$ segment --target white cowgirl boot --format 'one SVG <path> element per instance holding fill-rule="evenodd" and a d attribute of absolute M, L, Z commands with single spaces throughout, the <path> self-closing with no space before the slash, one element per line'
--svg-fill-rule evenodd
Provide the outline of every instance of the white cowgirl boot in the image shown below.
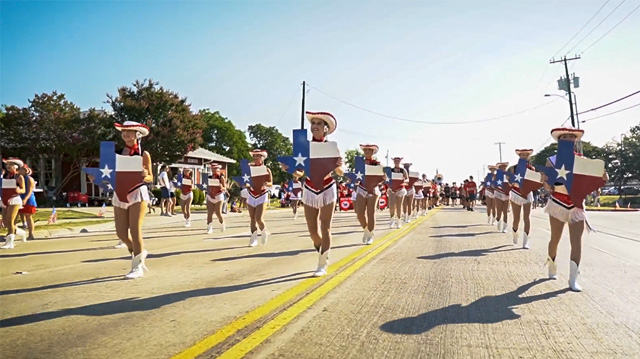
<path fill-rule="evenodd" d="M 492 216 L 491 219 L 491 223 L 489 224 L 494 225 L 496 221 L 496 218 Z"/>
<path fill-rule="evenodd" d="M 548 278 L 553 279 L 557 279 L 557 265 L 553 259 L 549 256 L 545 264 L 546 266 L 548 263 L 549 268 L 548 269 Z"/>
<path fill-rule="evenodd" d="M 505 220 L 503 223 L 502 221 L 502 233 L 507 233 L 507 224 Z"/>
<path fill-rule="evenodd" d="M 139 278 L 144 276 L 144 270 L 148 270 L 144 262 L 147 256 L 148 252 L 144 250 L 132 259 L 132 266 L 131 270 L 125 277 L 125 279 L 134 279 Z"/>
<path fill-rule="evenodd" d="M 18 228 L 17 230 L 16 228 L 16 236 L 18 236 L 22 238 L 22 242 L 27 242 L 27 232 L 22 229 Z"/>
<path fill-rule="evenodd" d="M 362 241 L 365 244 L 367 244 L 368 241 L 370 236 L 371 236 L 371 232 L 367 229 L 369 228 L 364 228 L 364 231 Z"/>
<path fill-rule="evenodd" d="M 501 220 L 497 220 L 497 229 L 499 233 L 501 230 L 502 222 Z"/>
<path fill-rule="evenodd" d="M 569 286 L 571 290 L 577 292 L 581 292 L 582 290 L 581 286 L 577 283 L 577 282 L 579 275 L 579 271 L 578 264 L 577 264 L 573 261 L 571 261 L 570 266 L 570 271 Z"/>
<path fill-rule="evenodd" d="M 121 240 L 119 240 L 118 244 L 113 247 L 116 249 L 126 248 L 127 247 L 125 243 Z"/>
<path fill-rule="evenodd" d="M 223 234 L 226 230 L 226 223 L 224 220 L 221 224 L 220 232 L 221 231 Z"/>
<path fill-rule="evenodd" d="M 513 244 L 516 245 L 518 244 L 518 232 L 514 230 L 513 231 Z"/>
<path fill-rule="evenodd" d="M 312 276 L 316 277 L 320 277 L 326 275 L 328 270 L 329 260 L 329 251 L 331 250 L 328 250 L 323 253 L 319 254 L 318 265 L 317 269 Z"/>
<path fill-rule="evenodd" d="M 186 219 L 185 222 L 184 227 L 189 228 L 187 227 L 191 227 L 191 223 L 190 219 Z"/>
<path fill-rule="evenodd" d="M 492 220 L 491 216 L 487 216 L 487 224 L 491 224 L 493 223 Z"/>
<path fill-rule="evenodd" d="M 207 234 L 212 234 L 213 232 L 213 223 L 209 223 L 207 226 Z"/>
<path fill-rule="evenodd" d="M 402 229 L 402 225 L 404 224 L 402 224 L 403 220 L 402 222 L 401 218 L 396 218 L 396 228 L 400 229 L 401 227 Z"/>
<path fill-rule="evenodd" d="M 251 234 L 249 246 L 252 247 L 254 247 L 258 245 L 258 238 L 257 240 L 258 235 L 258 231 L 257 230 Z"/>
<path fill-rule="evenodd" d="M 365 244 L 370 245 L 373 243 L 374 235 L 374 233 L 373 232 L 369 232 L 369 234 L 367 240 Z"/>
<path fill-rule="evenodd" d="M 269 237 L 270 236 L 270 232 L 265 228 L 262 230 L 261 235 L 261 243 L 262 245 L 266 245 Z"/>
<path fill-rule="evenodd" d="M 523 249 L 528 249 L 530 248 L 529 243 L 529 237 L 527 233 L 525 232 L 523 232 Z"/>
<path fill-rule="evenodd" d="M 296 221 L 298 216 L 298 215 L 297 211 L 295 214 L 294 212 L 293 220 Z"/>
<path fill-rule="evenodd" d="M 5 244 L 1 247 L 0 248 L 3 249 L 13 249 L 14 247 L 15 234 L 10 234 L 6 236 L 5 237 Z"/>
<path fill-rule="evenodd" d="M 396 220 L 394 216 L 393 218 L 391 218 L 389 226 L 389 228 L 393 229 L 396 225 Z"/>

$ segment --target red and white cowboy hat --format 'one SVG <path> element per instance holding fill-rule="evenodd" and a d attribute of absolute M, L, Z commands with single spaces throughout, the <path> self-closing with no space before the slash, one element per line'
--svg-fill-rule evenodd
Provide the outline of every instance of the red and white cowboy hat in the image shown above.
<path fill-rule="evenodd" d="M 487 166 L 489 170 L 496 170 L 497 168 L 497 166 L 493 165 L 489 165 Z"/>
<path fill-rule="evenodd" d="M 582 137 L 584 133 L 584 130 L 580 129 L 568 128 L 556 128 L 551 130 L 551 135 L 557 142 L 561 135 L 568 134 L 572 134 L 576 136 L 576 140 L 579 141 Z"/>
<path fill-rule="evenodd" d="M 211 169 L 220 169 L 223 167 L 219 164 L 215 163 L 211 163 L 210 165 Z"/>
<path fill-rule="evenodd" d="M 143 137 L 147 136 L 150 132 L 149 127 L 143 124 L 137 123 L 139 122 L 130 121 L 126 121 L 122 124 L 117 123 L 116 122 L 115 127 L 118 131 L 127 130 L 132 130 L 136 131 Z"/>
<path fill-rule="evenodd" d="M 531 155 L 534 151 L 533 149 L 516 149 L 515 151 L 517 155 L 523 154 L 527 154 Z"/>
<path fill-rule="evenodd" d="M 394 161 L 398 160 L 401 161 L 403 160 L 403 157 L 393 157 L 392 160 Z"/>
<path fill-rule="evenodd" d="M 27 164 L 25 164 L 21 167 L 25 169 L 27 175 L 32 175 L 33 171 Z"/>
<path fill-rule="evenodd" d="M 498 162 L 496 165 L 496 167 L 505 166 L 507 166 L 508 168 L 509 162 Z"/>
<path fill-rule="evenodd" d="M 21 160 L 17 158 L 9 157 L 11 158 L 3 159 L 4 164 L 5 163 L 10 164 L 14 164 L 18 166 L 18 167 L 22 167 L 24 164 L 25 163 Z"/>
<path fill-rule="evenodd" d="M 362 150 L 367 149 L 372 149 L 374 152 L 375 155 L 379 150 L 379 148 L 377 145 L 373 144 L 360 144 L 360 147 Z"/>
<path fill-rule="evenodd" d="M 337 121 L 335 117 L 331 114 L 327 112 L 316 112 L 306 111 L 306 115 L 309 122 L 310 122 L 315 118 L 323 120 L 326 124 L 328 128 L 327 135 L 331 134 L 336 130 L 337 126 Z"/>
<path fill-rule="evenodd" d="M 409 166 L 409 167 L 413 165 L 413 163 L 407 162 L 402 164 L 404 166 Z"/>
<path fill-rule="evenodd" d="M 300 169 L 296 169 L 293 174 L 294 177 L 299 178 L 303 176 L 304 176 L 305 173 L 304 170 Z"/>
<path fill-rule="evenodd" d="M 262 156 L 263 158 L 267 158 L 268 156 L 268 152 L 265 150 L 255 149 L 251 151 L 250 152 L 251 156 L 258 155 Z"/>

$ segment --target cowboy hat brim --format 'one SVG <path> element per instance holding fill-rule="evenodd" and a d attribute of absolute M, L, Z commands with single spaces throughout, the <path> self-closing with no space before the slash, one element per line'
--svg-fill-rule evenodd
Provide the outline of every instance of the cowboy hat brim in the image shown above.
<path fill-rule="evenodd" d="M 500 162 L 496 164 L 496 168 L 502 166 L 508 166 L 509 164 L 509 162 Z"/>
<path fill-rule="evenodd" d="M 263 158 L 267 158 L 268 156 L 268 152 L 263 150 L 253 150 L 249 152 L 251 156 L 258 155 L 262 156 Z"/>
<path fill-rule="evenodd" d="M 113 126 L 119 131 L 126 130 L 130 130 L 137 131 L 142 137 L 146 137 L 149 133 L 150 132 L 149 128 L 145 125 L 136 122 L 130 121 L 126 121 L 122 124 L 117 123 Z"/>
<path fill-rule="evenodd" d="M 551 130 L 551 135 L 554 139 L 555 141 L 559 141 L 558 140 L 561 135 L 568 134 L 572 134 L 576 136 L 577 141 L 581 140 L 582 137 L 584 133 L 584 130 L 580 129 L 566 128 L 556 128 Z"/>
<path fill-rule="evenodd" d="M 517 155 L 524 154 L 529 154 L 529 155 L 533 153 L 535 151 L 532 149 L 516 149 L 515 151 Z"/>
<path fill-rule="evenodd" d="M 22 167 L 24 164 L 25 163 L 21 160 L 17 158 L 9 158 L 7 159 L 3 159 L 3 163 L 4 162 L 8 164 L 14 164 L 18 166 L 18 167 Z"/>
<path fill-rule="evenodd" d="M 311 123 L 312 119 L 316 118 L 323 120 L 326 124 L 328 128 L 327 135 L 332 134 L 337 128 L 337 121 L 333 115 L 327 112 L 314 112 L 306 111 L 307 120 Z"/>
<path fill-rule="evenodd" d="M 368 149 L 372 149 L 374 152 L 375 155 L 379 150 L 379 147 L 377 145 L 371 144 L 361 144 L 360 146 L 361 150 Z"/>

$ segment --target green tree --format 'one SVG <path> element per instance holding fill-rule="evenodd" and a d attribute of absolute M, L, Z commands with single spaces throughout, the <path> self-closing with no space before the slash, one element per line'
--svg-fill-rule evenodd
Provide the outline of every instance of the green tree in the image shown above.
<path fill-rule="evenodd" d="M 640 124 L 631 128 L 629 134 L 625 135 L 621 142 L 613 143 L 609 143 L 605 146 L 605 150 L 608 160 L 608 164 L 607 169 L 611 180 L 618 188 L 633 180 L 640 180 Z"/>
<path fill-rule="evenodd" d="M 282 170 L 278 161 L 277 160 L 277 156 L 284 156 L 292 154 L 293 148 L 291 140 L 280 132 L 276 127 L 272 126 L 268 127 L 261 124 L 257 124 L 248 126 L 248 132 L 252 143 L 253 149 L 260 149 L 268 151 L 268 157 L 265 163 L 270 170 L 272 171 L 274 183 L 279 184 L 289 179 L 290 177 L 286 172 Z"/>
<path fill-rule="evenodd" d="M 229 175 L 239 175 L 240 171 L 239 161 L 242 159 L 249 159 L 250 146 L 243 131 L 236 128 L 234 124 L 229 120 L 221 115 L 218 111 L 212 112 L 207 109 L 199 111 L 205 123 L 205 127 L 202 136 L 202 147 L 209 150 L 233 159 L 239 162 L 233 164 L 229 164 Z"/>
<path fill-rule="evenodd" d="M 539 152 L 532 156 L 531 162 L 534 167 L 545 167 L 547 158 L 557 154 L 557 142 L 548 145 Z M 600 147 L 593 145 L 589 142 L 582 141 L 583 153 L 585 157 L 589 158 L 602 159 L 607 163 L 607 156 L 604 149 Z"/>
<path fill-rule="evenodd" d="M 133 121 L 145 124 L 151 129 L 149 136 L 142 141 L 142 148 L 151 154 L 152 160 L 156 163 L 169 162 L 175 162 L 202 143 L 202 132 L 205 127 L 205 123 L 200 114 L 192 113 L 191 107 L 186 98 L 182 98 L 176 93 L 166 89 L 153 80 L 135 81 L 132 87 L 123 86 L 119 88 L 116 96 L 108 94 L 108 102 L 113 110 L 113 117 L 118 122 Z"/>
<path fill-rule="evenodd" d="M 345 151 L 345 165 L 347 169 L 348 172 L 354 172 L 355 170 L 355 158 L 359 156 L 364 156 L 363 152 L 356 148 L 354 149 L 350 149 Z"/>

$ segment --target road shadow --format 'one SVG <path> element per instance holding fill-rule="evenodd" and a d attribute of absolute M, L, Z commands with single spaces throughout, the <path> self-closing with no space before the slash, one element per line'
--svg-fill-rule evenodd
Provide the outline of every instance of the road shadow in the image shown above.
<path fill-rule="evenodd" d="M 86 252 L 93 251 L 114 249 L 114 246 L 108 246 L 104 247 L 84 248 L 79 249 L 59 250 L 43 252 L 30 252 L 10 254 L 0 254 L 0 259 L 5 258 L 13 258 L 31 256 L 45 255 L 58 254 L 75 253 L 80 252 Z"/>
<path fill-rule="evenodd" d="M 467 225 L 455 225 L 435 226 L 429 228 L 438 229 L 459 229 L 471 227 L 486 226 L 483 224 L 471 224 Z"/>
<path fill-rule="evenodd" d="M 254 253 L 246 255 L 240 256 L 227 257 L 214 259 L 210 260 L 213 262 L 222 262 L 238 260 L 244 259 L 261 258 L 272 258 L 297 256 L 299 254 L 316 252 L 316 250 L 312 248 L 308 249 L 300 249 L 278 252 L 274 252 Z M 331 249 L 347 248 L 359 246 L 362 246 L 362 244 L 345 244 L 347 245 L 333 246 L 332 245 Z"/>
<path fill-rule="evenodd" d="M 531 296 L 521 297 L 525 292 L 534 286 L 551 279 L 539 279 L 530 283 L 520 286 L 516 290 L 499 295 L 482 297 L 466 306 L 456 304 L 424 313 L 417 316 L 398 319 L 382 324 L 379 328 L 385 332 L 394 334 L 419 335 L 427 332 L 441 325 L 454 324 L 493 324 L 505 321 L 518 319 L 522 316 L 512 311 L 518 306 L 542 300 L 546 300 L 567 292 L 568 288 Z"/>
<path fill-rule="evenodd" d="M 154 310 L 192 298 L 216 295 L 244 290 L 269 285 L 294 281 L 308 277 L 309 272 L 299 272 L 272 278 L 259 280 L 248 283 L 217 287 L 203 288 L 159 295 L 146 298 L 128 298 L 77 307 L 24 315 L 0 320 L 0 327 L 4 328 L 36 323 L 61 318 L 72 316 L 93 316 L 98 317 L 126 313 L 141 312 Z"/>
<path fill-rule="evenodd" d="M 459 252 L 449 252 L 436 254 L 427 256 L 421 256 L 416 259 L 435 260 L 447 258 L 466 257 L 480 257 L 487 256 L 488 254 L 511 251 L 520 250 L 520 248 L 516 248 L 511 245 L 502 245 L 497 247 L 468 250 Z M 502 249 L 506 247 L 509 247 L 509 249 Z"/>
<path fill-rule="evenodd" d="M 180 251 L 161 253 L 149 253 L 146 259 L 153 259 L 169 257 L 173 256 L 191 254 L 208 253 L 224 251 L 237 249 L 248 248 L 248 244 L 247 246 L 240 246 L 217 248 L 203 249 L 188 251 Z M 127 260 L 131 260 L 131 256 L 127 255 L 122 257 L 100 258 L 90 259 L 82 261 L 84 263 L 96 263 L 112 261 Z"/>
<path fill-rule="evenodd" d="M 84 285 L 102 283 L 120 280 L 124 277 L 121 275 L 116 276 L 111 276 L 95 278 L 63 283 L 53 284 L 37 287 L 5 290 L 0 291 L 0 296 L 15 294 L 27 293 L 46 290 L 53 289 L 72 287 Z"/>
<path fill-rule="evenodd" d="M 486 232 L 477 232 L 457 233 L 443 234 L 435 235 L 431 235 L 430 238 L 468 238 L 485 235 L 497 233 L 496 231 L 488 231 Z"/>

